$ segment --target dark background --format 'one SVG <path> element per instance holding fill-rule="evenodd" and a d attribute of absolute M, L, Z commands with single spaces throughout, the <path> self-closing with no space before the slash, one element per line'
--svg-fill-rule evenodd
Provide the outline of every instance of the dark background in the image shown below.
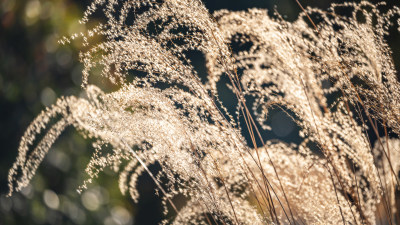
<path fill-rule="evenodd" d="M 106 170 L 82 195 L 75 191 L 87 177 L 84 171 L 93 150 L 90 144 L 73 129 L 69 128 L 63 133 L 44 160 L 28 188 L 21 193 L 15 193 L 10 199 L 4 196 L 8 192 L 7 181 L 8 170 L 16 158 L 19 140 L 29 123 L 47 106 L 51 105 L 58 97 L 68 95 L 79 95 L 80 91 L 82 65 L 78 61 L 79 44 L 75 43 L 64 46 L 57 44 L 58 39 L 84 29 L 78 22 L 85 8 L 90 2 L 86 0 L 32 0 L 28 1 L 16 0 L 1 0 L 0 6 L 0 144 L 0 225 L 25 224 L 98 224 L 115 225 L 140 224 L 157 224 L 163 218 L 161 204 L 154 192 L 154 183 L 144 175 L 140 180 L 139 191 L 142 196 L 139 204 L 134 204 L 130 199 L 119 192 L 115 173 Z M 204 2 L 211 12 L 219 9 L 242 10 L 255 7 L 274 10 L 275 5 L 278 12 L 290 20 L 296 19 L 300 9 L 294 0 L 209 0 Z M 272 116 L 272 132 L 264 133 L 270 138 L 280 138 L 290 142 L 296 139 L 295 125 L 281 112 L 274 112 Z M 399 65 L 399 37 L 397 33 L 389 37 L 396 65 Z M 326 8 L 334 1 L 320 0 L 302 0 L 303 6 Z M 281 130 L 282 123 L 288 129 Z M 227 101 L 233 96 L 225 95 Z"/>

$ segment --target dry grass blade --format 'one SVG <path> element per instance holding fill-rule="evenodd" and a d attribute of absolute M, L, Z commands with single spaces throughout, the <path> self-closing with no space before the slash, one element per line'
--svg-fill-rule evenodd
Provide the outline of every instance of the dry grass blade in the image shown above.
<path fill-rule="evenodd" d="M 384 38 L 393 26 L 399 27 L 392 21 L 400 16 L 400 8 L 394 7 L 384 12 L 379 9 L 384 3 L 376 5 L 367 2 L 334 4 L 326 11 L 315 8 L 305 8 L 296 0 L 302 11 L 296 21 L 287 22 L 278 14 L 274 17 L 269 16 L 266 10 L 256 9 L 235 12 L 220 10 L 211 15 L 200 0 L 131 0 L 127 1 L 95 0 L 87 9 L 81 22 L 86 24 L 94 14 L 103 16 L 105 22 L 100 22 L 86 32 L 61 39 L 63 44 L 82 37 L 85 50 L 79 55 L 83 65 L 83 91 L 86 96 L 61 98 L 57 103 L 38 116 L 27 129 L 21 141 L 18 158 L 10 172 L 9 179 L 10 193 L 20 190 L 29 183 L 43 158 L 64 129 L 70 125 L 94 141 L 95 152 L 86 169 L 91 179 L 84 182 L 83 189 L 105 166 L 121 167 L 119 186 L 122 193 L 129 192 L 134 201 L 141 200 L 136 187 L 141 173 L 148 173 L 162 193 L 162 199 L 166 210 L 171 206 L 177 215 L 167 219 L 163 223 L 180 224 L 373 224 L 385 220 L 389 224 L 399 224 L 396 193 L 400 168 L 400 88 L 390 50 Z M 269 138 L 264 131 L 270 130 L 272 109 L 279 109 L 298 126 L 299 143 L 295 144 Z M 115 85 L 117 90 L 107 93 L 89 83 L 89 76 L 101 75 Z M 227 88 L 232 92 L 230 97 L 237 100 L 236 111 L 232 113 L 221 98 Z M 204 56 L 207 74 L 199 74 L 196 64 L 189 59 L 195 54 Z M 187 197 L 187 204 L 181 208 L 175 206 L 174 199 L 177 195 Z M 147 167 L 157 162 L 162 169 L 154 175 Z M 104 146 L 112 146 L 112 153 L 102 155 Z M 95 35 L 99 36 L 98 41 L 90 38 Z M 347 14 L 339 13 L 344 8 Z"/>

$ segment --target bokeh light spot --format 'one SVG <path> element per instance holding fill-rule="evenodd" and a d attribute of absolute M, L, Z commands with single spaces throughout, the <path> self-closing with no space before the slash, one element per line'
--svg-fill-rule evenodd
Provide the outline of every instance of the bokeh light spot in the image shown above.
<path fill-rule="evenodd" d="M 47 207 L 54 209 L 58 209 L 60 202 L 57 194 L 51 190 L 47 189 L 46 189 L 43 194 L 43 199 Z"/>

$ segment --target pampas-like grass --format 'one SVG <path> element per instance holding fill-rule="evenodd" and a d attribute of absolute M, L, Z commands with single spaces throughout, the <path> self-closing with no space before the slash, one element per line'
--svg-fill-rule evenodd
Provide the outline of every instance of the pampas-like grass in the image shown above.
<path fill-rule="evenodd" d="M 304 10 L 295 22 L 287 22 L 277 15 L 272 19 L 265 10 L 258 9 L 236 12 L 221 10 L 211 15 L 199 0 L 152 0 L 136 1 L 95 0 L 87 9 L 81 22 L 87 23 L 94 12 L 102 12 L 106 21 L 85 32 L 61 39 L 62 44 L 81 38 L 86 50 L 81 52 L 80 59 L 84 65 L 82 86 L 87 97 L 65 97 L 39 115 L 27 129 L 20 143 L 18 158 L 9 174 L 10 194 L 26 186 L 33 177 L 38 166 L 65 127 L 71 125 L 87 137 L 94 139 L 95 153 L 85 170 L 91 178 L 83 183 L 82 189 L 107 166 L 121 167 L 123 161 L 128 161 L 127 167 L 120 168 L 119 186 L 122 193 L 129 194 L 136 201 L 141 200 L 136 188 L 138 176 L 144 172 L 149 173 L 161 192 L 164 203 L 176 211 L 176 217 L 164 223 L 182 224 L 375 224 L 378 216 L 385 218 L 389 224 L 399 223 L 395 193 L 398 183 L 400 153 L 399 139 L 379 136 L 379 129 L 383 128 L 397 137 L 400 133 L 400 87 L 389 48 L 384 38 L 400 10 L 395 8 L 382 12 L 378 7 L 367 2 L 332 5 L 328 11 L 310 8 Z M 299 126 L 303 141 L 298 145 L 275 141 L 266 141 L 259 129 L 269 129 L 269 111 L 276 106 L 287 112 Z M 218 96 L 220 83 L 231 89 L 238 103 L 236 113 L 239 119 L 229 113 Z M 117 91 L 106 93 L 90 83 L 88 78 L 100 69 L 102 77 L 121 87 Z M 200 53 L 206 58 L 207 76 L 202 80 L 188 57 L 194 52 Z M 176 208 L 172 199 L 178 195 L 184 195 L 189 200 L 182 209 Z M 157 161 L 163 169 L 157 174 L 152 174 L 147 167 Z M 365 131 L 372 129 L 378 136 L 377 142 L 373 144 Z M 103 146 L 112 146 L 113 153 L 102 154 Z M 250 133 L 250 144 L 243 137 L 244 130 Z M 353 13 L 346 16 L 338 13 L 341 8 Z M 103 41 L 93 43 L 92 38 L 96 35 L 102 37 Z M 163 178 L 169 178 L 165 188 L 160 183 Z M 223 84 L 223 77 L 227 77 L 230 82 Z M 254 100 L 250 106 L 246 100 L 250 98 Z"/>

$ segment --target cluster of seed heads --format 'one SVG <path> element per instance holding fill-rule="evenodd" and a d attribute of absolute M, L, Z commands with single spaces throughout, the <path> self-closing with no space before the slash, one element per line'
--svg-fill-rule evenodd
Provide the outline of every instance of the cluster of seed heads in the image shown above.
<path fill-rule="evenodd" d="M 86 169 L 90 177 L 80 188 L 85 188 L 106 167 L 118 168 L 120 191 L 136 201 L 141 199 L 136 188 L 139 175 L 149 173 L 161 193 L 165 208 L 176 210 L 176 217 L 165 219 L 164 224 L 375 224 L 379 215 L 389 223 L 396 223 L 396 190 L 399 186 L 400 152 L 400 88 L 390 50 L 385 38 L 400 13 L 397 7 L 384 11 L 379 9 L 383 4 L 374 5 L 368 2 L 335 4 L 326 11 L 313 8 L 304 9 L 295 22 L 287 22 L 278 14 L 270 16 L 266 10 L 257 9 L 235 12 L 220 10 L 211 15 L 200 0 L 94 0 L 85 12 L 81 23 L 87 23 L 96 12 L 100 12 L 105 20 L 86 32 L 61 39 L 62 44 L 81 38 L 85 50 L 79 55 L 83 66 L 83 89 L 85 97 L 65 97 L 39 115 L 29 126 L 21 140 L 18 157 L 9 174 L 10 194 L 28 185 L 40 163 L 63 130 L 71 125 L 93 141 L 95 151 Z M 286 143 L 263 136 L 259 129 L 270 129 L 269 113 L 274 107 L 285 111 L 299 127 L 300 144 Z M 229 111 L 219 97 L 221 85 L 229 88 L 237 102 L 235 117 Z M 119 90 L 107 93 L 89 82 L 89 76 L 100 76 L 119 86 Z M 201 74 L 192 63 L 189 56 L 200 53 L 205 59 L 206 74 Z M 178 209 L 172 200 L 179 195 L 188 199 L 184 208 Z M 161 171 L 154 175 L 147 167 L 155 163 L 161 164 Z M 368 133 L 372 129 L 378 137 L 376 143 L 372 143 Z M 250 140 L 244 138 L 243 132 L 250 132 Z M 383 127 L 387 135 L 380 137 L 379 132 Z"/>

